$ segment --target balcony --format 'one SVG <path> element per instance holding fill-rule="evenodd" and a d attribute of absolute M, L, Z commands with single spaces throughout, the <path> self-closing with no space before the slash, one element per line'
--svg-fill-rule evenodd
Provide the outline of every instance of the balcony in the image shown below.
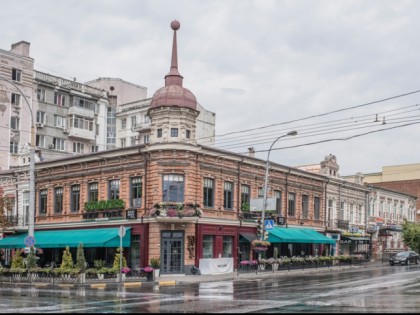
<path fill-rule="evenodd" d="M 67 135 L 70 137 L 94 141 L 95 139 L 95 132 L 90 130 L 83 129 L 72 127 L 67 128 L 69 129 L 63 129 L 64 132 L 69 134 Z"/>
<path fill-rule="evenodd" d="M 132 131 L 137 132 L 144 131 L 150 129 L 151 125 L 151 123 L 150 122 L 146 123 L 145 122 L 143 123 L 137 123 L 133 126 L 131 128 Z"/>
<path fill-rule="evenodd" d="M 94 119 L 95 114 L 93 110 L 77 106 L 72 106 L 69 108 L 68 115 L 70 116 L 75 115 L 85 117 L 92 119 Z"/>
<path fill-rule="evenodd" d="M 202 214 L 202 212 L 199 205 L 194 203 L 186 203 L 164 202 L 156 203 L 152 209 L 148 213 L 150 217 L 154 217 L 159 222 L 186 222 L 197 221 Z"/>
<path fill-rule="evenodd" d="M 347 230 L 349 229 L 349 222 L 351 221 L 347 220 L 338 219 L 337 222 L 337 227 L 338 229 Z"/>

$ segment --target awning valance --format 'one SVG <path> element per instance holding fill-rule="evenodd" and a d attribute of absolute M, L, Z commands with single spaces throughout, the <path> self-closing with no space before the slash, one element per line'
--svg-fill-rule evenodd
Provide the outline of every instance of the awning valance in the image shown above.
<path fill-rule="evenodd" d="M 256 239 L 257 239 L 257 235 L 255 233 L 247 232 L 241 232 L 238 234 L 246 240 L 246 241 L 251 242 Z"/>
<path fill-rule="evenodd" d="M 269 231 L 269 236 L 268 241 L 272 243 L 305 243 L 328 244 L 335 244 L 336 241 L 314 230 L 310 229 L 304 229 L 277 227 L 273 227 L 275 228 Z"/>
<path fill-rule="evenodd" d="M 64 230 L 44 231 L 34 231 L 35 247 L 40 248 L 65 248 L 66 246 L 73 247 L 78 247 L 81 242 L 84 247 L 119 247 L 120 245 L 119 228 L 99 228 L 95 229 Z M 0 248 L 22 248 L 26 246 L 24 241 L 28 233 L 23 233 L 10 236 L 0 240 Z M 126 228 L 126 235 L 122 238 L 122 247 L 130 247 L 130 228 Z"/>

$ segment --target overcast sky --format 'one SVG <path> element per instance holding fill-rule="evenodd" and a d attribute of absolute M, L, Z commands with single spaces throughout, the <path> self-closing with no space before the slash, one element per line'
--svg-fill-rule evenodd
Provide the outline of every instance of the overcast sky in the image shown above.
<path fill-rule="evenodd" d="M 290 166 L 320 163 L 330 153 L 337 157 L 341 175 L 378 172 L 385 166 L 420 162 L 419 133 L 419 110 L 420 40 L 420 1 L 373 1 L 261 0 L 257 1 L 239 0 L 202 1 L 124 0 L 113 1 L 105 0 L 0 0 L 0 49 L 9 50 L 12 43 L 24 40 L 31 43 L 30 56 L 35 59 L 35 70 L 84 82 L 101 77 L 115 77 L 146 87 L 150 98 L 164 83 L 164 76 L 169 72 L 172 38 L 171 21 L 177 19 L 182 26 L 177 34 L 179 71 L 184 78 L 184 86 L 194 93 L 199 103 L 208 110 L 216 113 L 216 139 L 218 147 L 234 152 L 246 152 L 248 147 L 254 147 L 259 158 L 266 159 L 268 150 L 276 138 L 294 129 L 299 135 L 280 138 L 273 146 L 269 160 Z"/>

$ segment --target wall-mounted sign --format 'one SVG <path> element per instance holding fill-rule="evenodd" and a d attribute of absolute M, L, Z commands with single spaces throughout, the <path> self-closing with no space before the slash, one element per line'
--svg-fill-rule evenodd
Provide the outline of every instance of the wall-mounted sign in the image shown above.
<path fill-rule="evenodd" d="M 285 225 L 285 217 L 280 216 L 278 217 L 277 218 L 277 224 L 280 225 Z"/>
<path fill-rule="evenodd" d="M 124 200 L 118 199 L 114 200 L 102 200 L 98 201 L 86 202 L 84 205 L 84 209 L 85 211 L 106 210 L 117 209 L 121 209 L 125 207 L 125 203 Z"/>
<path fill-rule="evenodd" d="M 137 219 L 137 209 L 130 209 L 126 210 L 126 218 L 129 219 Z"/>

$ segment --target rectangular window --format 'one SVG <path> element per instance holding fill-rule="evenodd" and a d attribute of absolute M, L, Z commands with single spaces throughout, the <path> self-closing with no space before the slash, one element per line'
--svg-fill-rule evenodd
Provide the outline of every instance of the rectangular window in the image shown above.
<path fill-rule="evenodd" d="M 73 152 L 76 153 L 83 153 L 84 151 L 84 145 L 83 143 L 75 142 L 73 144 Z"/>
<path fill-rule="evenodd" d="M 274 196 L 276 199 L 276 212 L 281 215 L 281 211 L 282 197 L 282 192 L 278 190 L 275 190 L 274 192 Z"/>
<path fill-rule="evenodd" d="M 36 137 L 36 146 L 41 148 L 45 148 L 45 137 L 46 136 L 37 134 Z"/>
<path fill-rule="evenodd" d="M 45 112 L 41 111 L 37 111 L 36 116 L 36 122 L 44 124 L 45 122 Z"/>
<path fill-rule="evenodd" d="M 149 143 L 149 135 L 144 135 L 143 139 L 144 143 L 144 144 Z"/>
<path fill-rule="evenodd" d="M 296 194 L 294 193 L 289 192 L 288 197 L 288 216 L 295 216 L 295 204 Z"/>
<path fill-rule="evenodd" d="M 40 199 L 39 206 L 39 214 L 41 215 L 45 215 L 47 212 L 47 189 L 42 189 L 44 190 L 40 190 L 39 195 L 40 196 L 39 201 Z"/>
<path fill-rule="evenodd" d="M 356 210 L 358 214 L 358 222 L 359 224 L 363 224 L 362 212 L 360 206 L 356 205 Z"/>
<path fill-rule="evenodd" d="M 224 209 L 232 209 L 233 205 L 233 183 L 231 182 L 225 182 L 224 185 L 224 201 L 223 205 Z"/>
<path fill-rule="evenodd" d="M 162 129 L 160 128 L 158 129 L 157 130 L 157 138 L 161 138 L 162 136 Z"/>
<path fill-rule="evenodd" d="M 162 201 L 167 202 L 167 201 L 176 202 L 184 202 L 184 175 L 171 174 L 169 175 L 163 175 L 163 196 Z"/>
<path fill-rule="evenodd" d="M 12 71 L 12 80 L 14 81 L 21 82 L 21 79 L 22 71 L 18 69 L 13 68 Z"/>
<path fill-rule="evenodd" d="M 186 130 L 186 138 L 189 139 L 190 139 L 190 134 L 191 134 L 190 130 Z"/>
<path fill-rule="evenodd" d="M 302 195 L 302 218 L 304 219 L 308 219 L 309 202 L 309 198 L 308 195 Z"/>
<path fill-rule="evenodd" d="M 62 213 L 63 209 L 63 188 L 61 187 L 57 188 L 55 188 L 54 203 L 54 213 L 59 214 L 57 213 Z"/>
<path fill-rule="evenodd" d="M 134 128 L 136 127 L 136 116 L 131 116 L 131 127 Z"/>
<path fill-rule="evenodd" d="M 115 200 L 119 199 L 120 189 L 120 181 L 119 179 L 109 180 L 109 200 Z"/>
<path fill-rule="evenodd" d="M 250 186 L 248 185 L 241 185 L 241 210 L 243 210 L 248 211 L 250 208 Z"/>
<path fill-rule="evenodd" d="M 11 105 L 18 106 L 20 106 L 20 100 L 21 96 L 20 94 L 12 93 L 11 94 Z"/>
<path fill-rule="evenodd" d="M 178 128 L 171 128 L 171 137 L 178 137 Z"/>
<path fill-rule="evenodd" d="M 229 258 L 233 257 L 233 237 L 231 236 L 223 236 L 223 246 L 222 257 L 225 258 Z"/>
<path fill-rule="evenodd" d="M 141 207 L 142 205 L 142 177 L 134 177 L 132 178 L 131 179 L 131 206 L 134 207 Z"/>
<path fill-rule="evenodd" d="M 121 129 L 126 129 L 127 122 L 126 118 L 122 118 L 121 121 Z"/>
<path fill-rule="evenodd" d="M 16 142 L 10 142 L 10 153 L 13 154 L 17 154 L 18 152 L 18 143 Z"/>
<path fill-rule="evenodd" d="M 314 197 L 314 220 L 320 220 L 320 197 Z"/>
<path fill-rule="evenodd" d="M 70 209 L 72 213 L 77 212 L 80 210 L 80 185 L 72 185 L 71 188 L 71 200 Z"/>
<path fill-rule="evenodd" d="M 352 223 L 354 222 L 354 205 L 352 204 L 350 204 L 349 218 L 351 224 Z"/>
<path fill-rule="evenodd" d="M 94 183 L 90 183 L 88 187 L 88 201 L 90 202 L 94 202 L 98 201 L 98 183 L 96 182 Z"/>
<path fill-rule="evenodd" d="M 30 193 L 28 192 L 23 192 L 22 196 L 23 216 L 24 214 L 23 223 L 24 226 L 28 224 L 29 214 L 29 197 Z"/>
<path fill-rule="evenodd" d="M 65 140 L 63 139 L 57 138 L 53 138 L 53 148 L 57 150 L 64 151 L 65 147 Z"/>
<path fill-rule="evenodd" d="M 93 145 L 92 147 L 91 145 L 91 152 L 93 153 L 98 152 L 98 146 Z"/>
<path fill-rule="evenodd" d="M 340 202 L 340 206 L 339 217 L 340 220 L 344 220 L 344 202 Z"/>
<path fill-rule="evenodd" d="M 57 92 L 55 92 L 54 95 L 54 104 L 60 106 L 65 106 L 65 95 Z"/>
<path fill-rule="evenodd" d="M 20 118 L 15 116 L 12 116 L 11 119 L 11 129 L 15 130 L 19 130 L 20 120 Z"/>
<path fill-rule="evenodd" d="M 65 117 L 57 115 L 54 115 L 54 126 L 56 127 L 65 128 L 66 126 L 66 121 Z"/>
<path fill-rule="evenodd" d="M 261 187 L 259 187 L 258 190 L 258 198 L 263 198 L 264 194 L 264 189 Z"/>
<path fill-rule="evenodd" d="M 203 189 L 203 206 L 206 207 L 213 207 L 214 189 L 214 180 L 210 178 L 204 178 Z"/>
<path fill-rule="evenodd" d="M 213 258 L 213 254 L 214 240 L 213 236 L 209 235 L 203 235 L 203 258 Z"/>
<path fill-rule="evenodd" d="M 120 142 L 122 148 L 126 147 L 126 138 L 122 138 L 121 137 Z"/>
<path fill-rule="evenodd" d="M 43 89 L 38 88 L 37 91 L 37 100 L 40 101 L 44 101 L 45 103 L 45 95 L 46 91 Z"/>

